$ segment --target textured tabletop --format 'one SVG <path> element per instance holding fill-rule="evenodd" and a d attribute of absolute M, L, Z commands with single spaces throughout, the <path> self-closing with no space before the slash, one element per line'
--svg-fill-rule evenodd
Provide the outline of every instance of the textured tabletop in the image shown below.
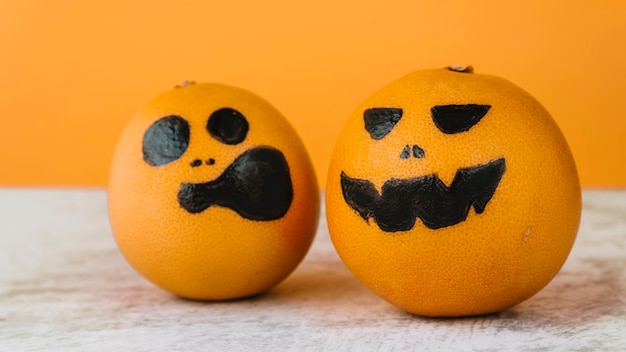
<path fill-rule="evenodd" d="M 117 249 L 108 224 L 105 190 L 2 189 L 0 193 L 0 351 L 282 351 L 430 351 L 626 351 L 626 191 L 585 191 L 583 197 L 583 216 L 577 241 L 567 262 L 554 280 L 534 297 L 507 311 L 488 316 L 454 319 L 430 319 L 410 315 L 384 302 L 359 283 L 343 265 L 334 250 L 322 215 L 316 240 L 306 258 L 293 274 L 272 290 L 256 298 L 225 302 L 202 303 L 179 299 L 153 286 L 130 268 Z"/>

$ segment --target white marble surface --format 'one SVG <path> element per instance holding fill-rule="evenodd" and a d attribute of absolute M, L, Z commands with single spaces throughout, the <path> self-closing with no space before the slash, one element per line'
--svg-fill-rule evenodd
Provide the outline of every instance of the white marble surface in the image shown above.
<path fill-rule="evenodd" d="M 116 248 L 108 223 L 105 191 L 95 190 L 0 189 L 0 351 L 253 351 L 369 351 L 626 351 L 626 191 L 586 191 L 580 233 L 570 257 L 558 276 L 539 294 L 510 310 L 495 315 L 458 319 L 427 319 L 405 313 L 381 300 L 352 277 L 334 252 L 323 220 L 311 251 L 293 274 L 277 287 L 257 298 L 222 303 L 204 303 L 188 301 L 171 296 L 148 283 L 128 266 Z"/>

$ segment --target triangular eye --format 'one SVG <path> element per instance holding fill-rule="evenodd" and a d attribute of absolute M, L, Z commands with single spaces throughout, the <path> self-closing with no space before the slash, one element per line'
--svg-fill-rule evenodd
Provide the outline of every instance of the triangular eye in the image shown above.
<path fill-rule="evenodd" d="M 467 104 L 465 105 L 447 105 L 435 106 L 431 108 L 431 112 L 434 122 L 438 129 L 447 134 L 453 134 L 468 131 L 473 126 L 477 124 L 487 113 L 491 106 L 489 105 Z"/>
<path fill-rule="evenodd" d="M 146 163 L 152 166 L 159 166 L 167 164 L 180 158 L 186 150 L 188 146 L 190 138 L 190 130 L 188 122 L 180 116 L 170 115 L 162 118 L 153 123 L 146 131 L 143 136 L 142 146 L 143 158 Z"/>
<path fill-rule="evenodd" d="M 209 118 L 206 127 L 211 136 L 221 142 L 230 145 L 240 144 L 246 138 L 249 128 L 248 122 L 242 113 L 232 108 L 223 108 L 213 112 Z"/>
<path fill-rule="evenodd" d="M 372 108 L 364 111 L 364 116 L 365 128 L 372 138 L 376 140 L 379 140 L 386 136 L 395 126 L 401 118 L 403 113 L 403 110 L 399 108 Z"/>

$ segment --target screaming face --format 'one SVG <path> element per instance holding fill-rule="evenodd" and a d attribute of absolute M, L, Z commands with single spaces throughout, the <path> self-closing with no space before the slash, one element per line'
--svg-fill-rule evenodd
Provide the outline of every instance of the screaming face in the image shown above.
<path fill-rule="evenodd" d="M 344 201 L 366 221 L 373 218 L 381 230 L 388 232 L 407 231 L 413 228 L 418 217 L 429 229 L 437 229 L 454 225 L 465 220 L 472 206 L 478 214 L 483 212 L 497 188 L 505 170 L 505 158 L 499 158 L 479 165 L 458 169 L 452 183 L 448 186 L 443 183 L 436 174 L 425 175 L 407 179 L 389 179 L 383 184 L 380 195 L 371 181 L 350 177 L 345 172 L 341 172 L 341 185 Z M 490 109 L 489 105 L 468 104 L 435 106 L 430 110 L 433 120 L 438 129 L 445 134 L 453 134 L 465 132 L 478 123 Z M 365 128 L 373 140 L 379 140 L 385 137 L 401 119 L 403 112 L 400 108 L 373 108 L 364 111 Z M 406 144 L 399 157 L 405 159 L 412 157 L 425 158 L 427 152 L 417 145 L 410 147 Z"/>
<path fill-rule="evenodd" d="M 214 180 L 202 183 L 190 183 L 182 182 L 178 195 L 178 202 L 183 209 L 192 214 L 199 213 L 212 206 L 220 206 L 230 208 L 243 217 L 252 220 L 275 220 L 284 216 L 290 207 L 293 197 L 293 191 L 288 164 L 282 152 L 270 146 L 257 146 L 243 152 Z M 170 115 L 161 118 L 152 124 L 143 135 L 143 159 L 150 166 L 159 167 L 179 159 L 185 152 L 190 142 L 190 125 L 182 116 Z M 235 145 L 245 141 L 249 128 L 248 120 L 238 111 L 231 108 L 222 108 L 212 113 L 207 122 L 206 130 L 214 139 L 226 145 Z M 195 159 L 188 167 L 198 167 L 204 164 L 211 166 L 215 163 L 214 159 L 203 160 Z"/>

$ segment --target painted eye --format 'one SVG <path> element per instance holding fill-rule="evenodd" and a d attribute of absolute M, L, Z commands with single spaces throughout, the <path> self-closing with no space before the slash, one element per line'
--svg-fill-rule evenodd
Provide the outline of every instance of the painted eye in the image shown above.
<path fill-rule="evenodd" d="M 143 158 L 146 163 L 152 166 L 161 166 L 176 160 L 181 157 L 188 147 L 190 136 L 190 130 L 188 122 L 182 117 L 174 115 L 170 115 L 162 118 L 153 123 L 144 133 L 142 145 Z"/>
<path fill-rule="evenodd" d="M 453 134 L 468 131 L 473 126 L 477 124 L 487 113 L 491 106 L 489 105 L 467 104 L 465 105 L 445 105 L 435 106 L 431 108 L 431 112 L 434 122 L 438 129 L 447 134 Z"/>
<path fill-rule="evenodd" d="M 246 138 L 249 128 L 248 120 L 238 111 L 231 108 L 223 108 L 213 112 L 209 118 L 206 127 L 211 136 L 221 142 L 230 145 L 240 144 Z"/>
<path fill-rule="evenodd" d="M 372 108 L 364 111 L 364 115 L 365 129 L 370 135 L 372 139 L 379 140 L 386 136 L 395 126 L 401 118 L 403 113 L 403 110 L 399 108 Z"/>

